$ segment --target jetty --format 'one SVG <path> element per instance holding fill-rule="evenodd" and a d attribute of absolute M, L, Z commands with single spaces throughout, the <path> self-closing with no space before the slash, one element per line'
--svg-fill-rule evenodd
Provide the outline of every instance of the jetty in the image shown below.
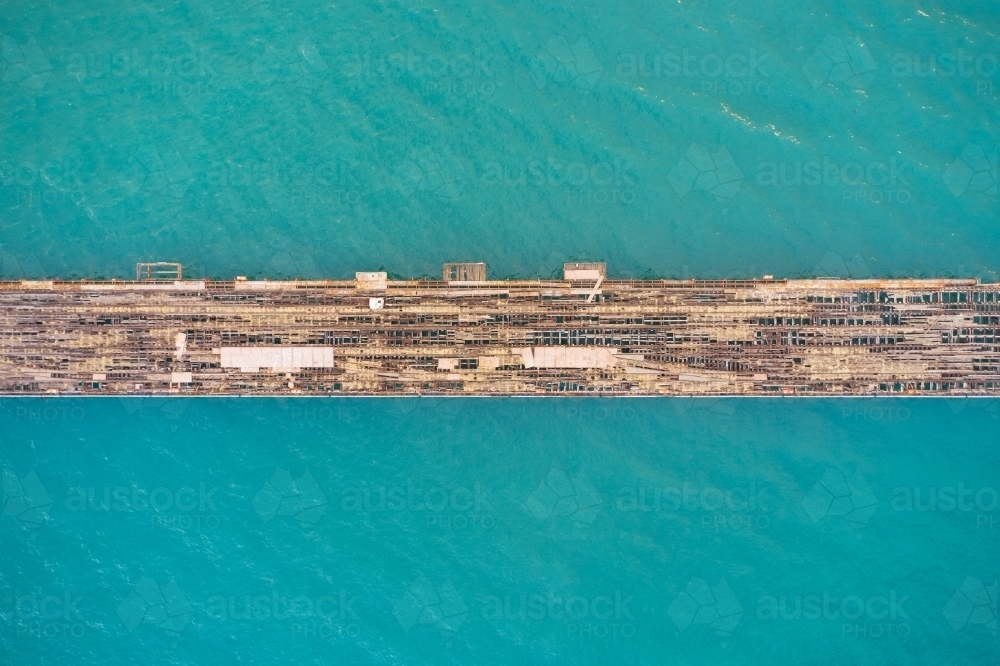
<path fill-rule="evenodd" d="M 1000 286 L 973 279 L 859 279 L 638 280 L 608 278 L 605 263 L 565 263 L 562 279 L 489 280 L 484 263 L 445 263 L 441 279 L 390 280 L 386 272 L 357 272 L 354 280 L 214 280 L 185 278 L 180 263 L 138 263 L 135 280 L 0 280 L 0 395 L 558 395 L 562 396 L 763 395 L 835 396 L 884 394 L 948 396 L 1000 395 Z"/>

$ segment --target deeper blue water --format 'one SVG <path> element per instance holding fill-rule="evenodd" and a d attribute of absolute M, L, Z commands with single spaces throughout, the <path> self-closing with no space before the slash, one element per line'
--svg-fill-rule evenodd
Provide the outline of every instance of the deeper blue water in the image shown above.
<path fill-rule="evenodd" d="M 997 663 L 995 599 L 1000 526 L 996 401 L 480 399 L 5 400 L 0 406 L 4 427 L 5 493 L 15 480 L 47 521 L 34 527 L 34 514 L 3 515 L 0 559 L 0 644 L 4 664 L 55 663 L 371 663 L 978 664 Z"/>
<path fill-rule="evenodd" d="M 437 275 L 442 261 L 487 261 L 492 276 L 551 276 L 566 260 L 605 260 L 612 276 L 971 276 L 996 281 L 1000 251 L 997 151 L 1000 136 L 997 7 L 982 2 L 676 3 L 664 5 L 418 2 L 42 2 L 0 1 L 0 277 L 129 277 L 137 260 L 181 261 L 188 276 L 342 277 L 377 268 L 398 276 Z M 0 523 L 0 664 L 229 663 L 608 663 L 981 664 L 998 662 L 996 583 L 1000 568 L 997 401 L 727 400 L 423 400 L 3 400 L 0 405 L 4 508 Z"/>

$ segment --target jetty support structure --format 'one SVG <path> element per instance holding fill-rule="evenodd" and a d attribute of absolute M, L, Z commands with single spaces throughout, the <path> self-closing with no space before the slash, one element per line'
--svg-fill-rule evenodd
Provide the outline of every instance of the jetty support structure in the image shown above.
<path fill-rule="evenodd" d="M 485 263 L 445 264 L 442 279 L 394 280 L 384 272 L 358 272 L 353 280 L 217 280 L 184 278 L 180 264 L 138 264 L 136 281 L 46 280 L 0 281 L 0 394 L 11 395 L 632 395 L 1000 395 L 1000 286 L 971 279 L 859 279 L 647 280 L 608 278 L 604 263 L 566 263 L 562 279 L 487 280 Z"/>

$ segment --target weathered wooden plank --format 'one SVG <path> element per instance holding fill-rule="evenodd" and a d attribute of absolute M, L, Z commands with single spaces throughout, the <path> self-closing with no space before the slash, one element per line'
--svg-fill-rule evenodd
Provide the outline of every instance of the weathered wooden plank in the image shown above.
<path fill-rule="evenodd" d="M 354 281 L 74 281 L 0 282 L 0 394 L 258 394 L 295 395 L 353 394 L 770 395 L 850 395 L 880 393 L 940 395 L 1000 395 L 1000 286 L 969 279 L 767 280 L 608 280 L 602 264 L 569 265 L 566 280 L 478 281 L 469 285 L 430 280 L 390 281 L 384 273 L 360 273 Z M 271 363 L 285 349 L 294 358 L 314 358 L 306 349 L 315 349 L 324 362 Z M 262 358 L 260 364 L 224 362 L 223 348 L 228 356 Z M 254 353 L 232 352 L 240 348 L 260 348 Z"/>

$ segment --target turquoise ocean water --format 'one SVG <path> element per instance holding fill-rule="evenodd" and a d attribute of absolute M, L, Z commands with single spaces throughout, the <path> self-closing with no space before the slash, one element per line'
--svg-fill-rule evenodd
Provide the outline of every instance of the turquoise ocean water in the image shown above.
<path fill-rule="evenodd" d="M 335 4 L 298 0 L 289 3 L 3 2 L 0 13 L 0 277 L 128 277 L 136 260 L 182 261 L 191 276 L 343 277 L 378 268 L 399 276 L 436 275 L 445 260 L 486 260 L 493 276 L 548 276 L 567 260 L 605 260 L 612 276 L 973 276 L 996 281 L 1000 252 L 997 147 L 1000 140 L 997 8 L 987 3 L 677 3 L 658 6 L 358 2 Z M 4 509 L 0 525 L 0 664 L 96 663 L 802 663 L 997 663 L 996 588 L 1000 547 L 997 401 L 985 400 L 136 400 L 0 401 Z"/>
<path fill-rule="evenodd" d="M 3 663 L 365 663 L 996 664 L 995 607 L 998 544 L 996 402 L 973 400 L 438 400 L 425 398 L 372 400 L 4 400 L 4 489 L 23 488 L 23 503 L 3 516 L 0 590 Z"/>

